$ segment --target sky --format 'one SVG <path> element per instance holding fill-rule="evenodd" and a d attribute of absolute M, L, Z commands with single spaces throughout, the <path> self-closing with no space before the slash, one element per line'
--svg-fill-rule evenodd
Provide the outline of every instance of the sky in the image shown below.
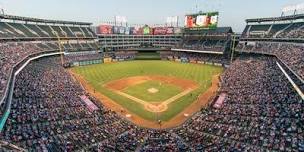
<path fill-rule="evenodd" d="M 195 13 L 199 11 L 205 12 L 212 11 L 219 11 L 219 26 L 231 26 L 235 32 L 241 32 L 244 28 L 246 24 L 244 20 L 248 18 L 267 17 L 281 16 L 281 11 L 284 6 L 304 3 L 304 0 L 0 0 L 0 4 L 6 14 L 21 16 L 32 17 L 47 19 L 90 22 L 98 26 L 101 22 L 114 21 L 114 16 L 118 15 L 127 17 L 128 23 L 133 24 L 146 24 L 150 25 L 157 24 L 163 24 L 166 22 L 166 18 L 170 16 L 179 16 L 180 22 L 180 26 L 184 24 L 184 18 L 185 14 Z"/>

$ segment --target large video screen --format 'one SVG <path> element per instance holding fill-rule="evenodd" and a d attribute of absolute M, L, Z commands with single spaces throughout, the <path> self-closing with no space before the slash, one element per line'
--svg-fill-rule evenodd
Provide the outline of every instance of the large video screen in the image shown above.
<path fill-rule="evenodd" d="M 113 27 L 110 25 L 100 25 L 98 28 L 97 33 L 100 34 L 113 34 Z"/>
<path fill-rule="evenodd" d="M 185 16 L 185 28 L 193 30 L 208 29 L 213 29 L 217 28 L 218 20 L 219 13 L 217 12 L 209 12 L 205 13 L 201 13 L 188 15 Z"/>

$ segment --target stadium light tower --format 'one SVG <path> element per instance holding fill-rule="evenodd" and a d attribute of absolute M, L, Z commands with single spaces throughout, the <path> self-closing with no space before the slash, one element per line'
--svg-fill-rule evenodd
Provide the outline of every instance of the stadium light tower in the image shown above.
<path fill-rule="evenodd" d="M 2 12 L 0 12 L 3 16 L 5 14 L 4 11 L 3 5 L 0 3 L 0 11 Z"/>
<path fill-rule="evenodd" d="M 196 0 L 196 4 L 195 9 L 197 10 L 195 10 L 198 14 L 199 9 L 198 8 L 198 0 Z"/>

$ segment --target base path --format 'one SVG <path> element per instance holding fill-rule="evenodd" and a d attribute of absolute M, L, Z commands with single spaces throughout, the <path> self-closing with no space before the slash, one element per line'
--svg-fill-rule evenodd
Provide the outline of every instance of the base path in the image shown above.
<path fill-rule="evenodd" d="M 151 112 L 158 113 L 163 112 L 167 110 L 169 104 L 184 96 L 198 88 L 200 86 L 195 82 L 190 80 L 173 77 L 165 76 L 154 75 L 152 76 L 137 76 L 124 78 L 117 80 L 112 81 L 105 84 L 102 86 L 118 94 L 134 101 L 142 105 L 146 110 Z M 130 86 L 140 84 L 150 80 L 156 80 L 160 82 L 165 84 L 169 84 L 177 86 L 183 89 L 184 90 L 180 93 L 164 101 L 159 101 L 153 104 L 147 101 L 142 100 L 138 98 L 123 92 L 121 91 L 124 89 Z"/>
<path fill-rule="evenodd" d="M 98 99 L 105 107 L 106 108 L 114 111 L 118 114 L 123 118 L 139 126 L 147 128 L 160 129 L 172 128 L 180 125 L 183 123 L 194 114 L 200 110 L 203 107 L 208 104 L 209 100 L 214 96 L 218 88 L 219 78 L 219 76 L 214 76 L 212 79 L 212 86 L 198 97 L 197 101 L 195 101 L 181 112 L 177 115 L 168 121 L 164 122 L 162 122 L 161 127 L 156 121 L 152 121 L 148 120 L 142 118 L 136 114 L 129 111 L 109 98 L 99 92 L 95 92 L 93 87 L 81 76 L 75 73 L 71 70 L 69 70 L 69 71 L 74 78 L 79 82 L 88 93 Z M 125 88 L 120 86 L 119 86 L 120 89 Z M 127 117 L 127 115 L 131 115 L 131 117 Z"/>

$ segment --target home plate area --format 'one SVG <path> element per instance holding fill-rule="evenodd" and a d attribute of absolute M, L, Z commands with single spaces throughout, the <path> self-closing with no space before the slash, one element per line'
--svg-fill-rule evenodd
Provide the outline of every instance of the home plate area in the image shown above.
<path fill-rule="evenodd" d="M 147 90 L 149 93 L 154 94 L 158 92 L 159 92 L 159 90 L 155 88 L 151 88 Z"/>

